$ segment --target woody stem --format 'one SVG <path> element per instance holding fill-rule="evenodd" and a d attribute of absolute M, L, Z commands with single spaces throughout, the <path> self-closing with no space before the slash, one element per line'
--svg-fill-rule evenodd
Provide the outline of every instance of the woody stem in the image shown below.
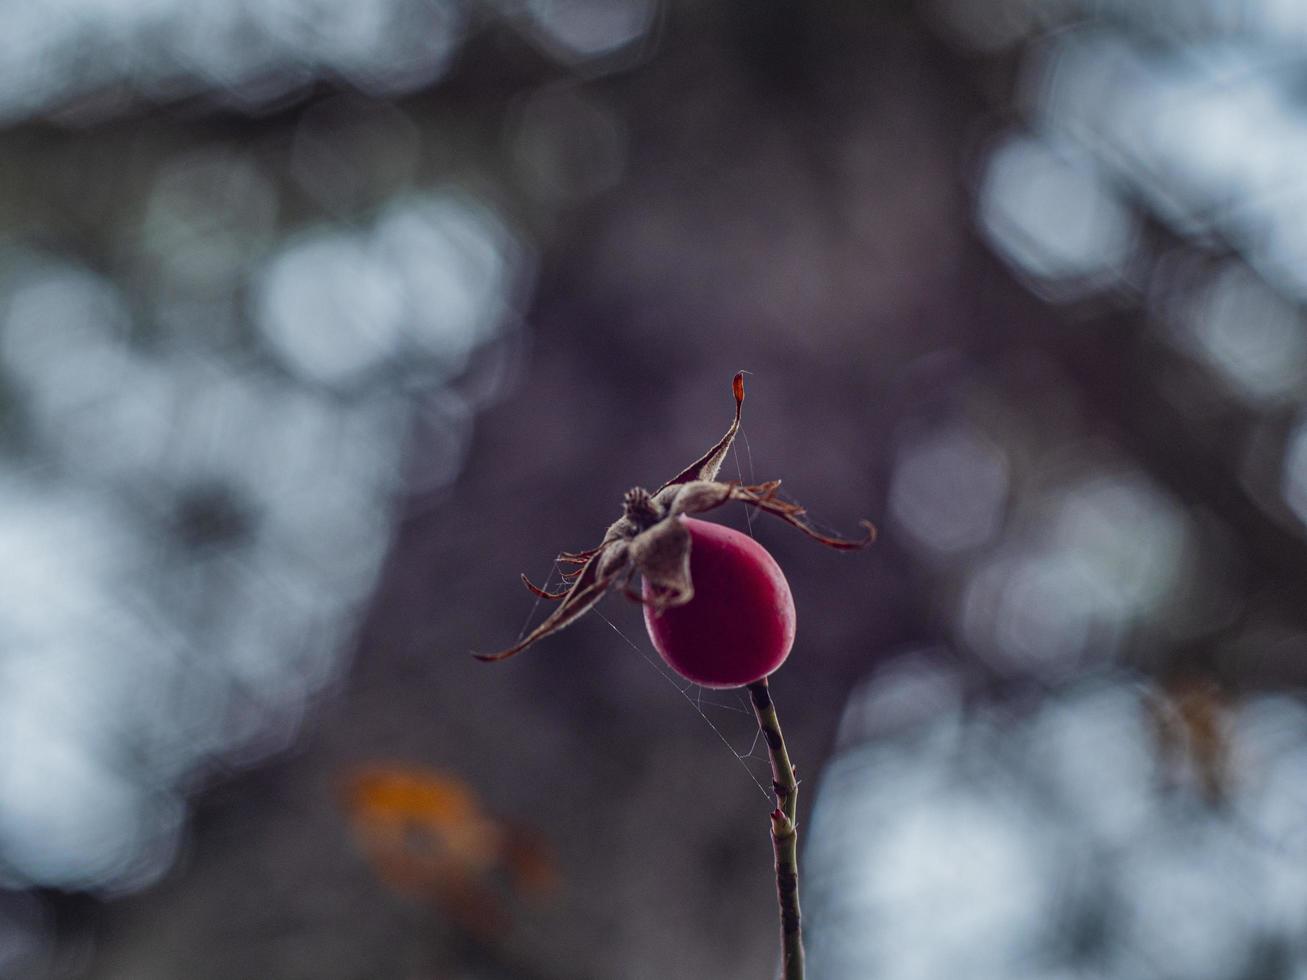
<path fill-rule="evenodd" d="M 794 768 L 790 761 L 766 678 L 748 686 L 753 708 L 770 755 L 777 806 L 771 814 L 771 828 L 774 851 L 780 919 L 783 963 L 782 980 L 804 980 L 804 956 L 798 886 L 797 839 L 796 815 L 798 784 Z"/>

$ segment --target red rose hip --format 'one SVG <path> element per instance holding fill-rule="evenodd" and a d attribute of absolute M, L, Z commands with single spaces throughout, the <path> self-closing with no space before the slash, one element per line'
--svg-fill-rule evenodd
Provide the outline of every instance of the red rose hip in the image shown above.
<path fill-rule="evenodd" d="M 680 518 L 691 535 L 690 578 L 695 593 L 689 603 L 668 607 L 659 615 L 646 603 L 643 616 L 652 642 L 667 664 L 688 680 L 710 688 L 733 688 L 756 682 L 774 672 L 787 658 L 795 637 L 796 621 L 793 600 L 787 581 L 775 559 L 751 537 L 724 526 L 687 517 Z M 644 597 L 650 599 L 650 586 L 645 581 Z"/>

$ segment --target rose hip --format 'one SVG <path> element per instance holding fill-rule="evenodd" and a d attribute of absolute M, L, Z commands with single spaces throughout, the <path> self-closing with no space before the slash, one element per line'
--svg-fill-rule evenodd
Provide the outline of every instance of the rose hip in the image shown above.
<path fill-rule="evenodd" d="M 660 614 L 651 604 L 645 604 L 644 617 L 651 640 L 667 664 L 684 677 L 706 687 L 725 688 L 745 686 L 771 674 L 786 660 L 795 638 L 796 620 L 792 594 L 781 568 L 767 550 L 750 537 L 728 527 L 688 517 L 679 518 L 690 534 L 690 576 L 694 592 L 689 602 L 665 608 Z M 649 599 L 651 589 L 646 582 L 643 594 Z"/>

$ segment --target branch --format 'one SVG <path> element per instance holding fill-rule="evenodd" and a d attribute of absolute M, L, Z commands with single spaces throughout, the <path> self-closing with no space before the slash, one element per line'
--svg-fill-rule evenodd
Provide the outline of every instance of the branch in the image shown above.
<path fill-rule="evenodd" d="M 798 886 L 797 839 L 796 815 L 798 784 L 794 768 L 790 761 L 766 678 L 747 686 L 755 714 L 769 751 L 777 806 L 771 815 L 771 830 L 775 855 L 778 901 L 780 910 L 783 965 L 782 980 L 804 980 L 804 956 Z"/>

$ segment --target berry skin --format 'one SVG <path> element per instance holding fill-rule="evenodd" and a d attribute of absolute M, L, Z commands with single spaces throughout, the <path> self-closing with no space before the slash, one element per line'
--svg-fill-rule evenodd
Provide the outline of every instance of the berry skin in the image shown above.
<path fill-rule="evenodd" d="M 724 526 L 684 516 L 681 520 L 691 535 L 690 577 L 695 593 L 688 603 L 672 606 L 658 614 L 646 603 L 643 616 L 652 642 L 667 664 L 686 679 L 709 688 L 733 688 L 751 684 L 773 673 L 787 658 L 795 638 L 796 618 L 791 590 L 776 560 L 751 537 Z M 646 580 L 643 597 L 650 599 L 650 588 Z"/>

